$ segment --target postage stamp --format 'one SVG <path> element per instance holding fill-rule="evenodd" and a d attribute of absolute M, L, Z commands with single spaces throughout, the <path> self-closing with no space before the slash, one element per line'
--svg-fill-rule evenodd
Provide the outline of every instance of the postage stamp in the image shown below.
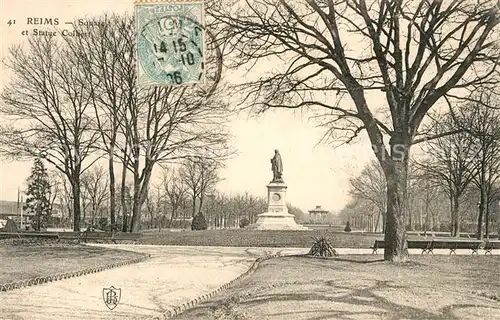
<path fill-rule="evenodd" d="M 179 85 L 200 84 L 204 83 L 204 53 L 205 49 L 204 38 L 204 11 L 203 2 L 186 1 L 188 2 L 164 3 L 136 3 L 135 8 L 137 24 L 137 31 L 138 85 L 142 87 L 156 85 Z"/>

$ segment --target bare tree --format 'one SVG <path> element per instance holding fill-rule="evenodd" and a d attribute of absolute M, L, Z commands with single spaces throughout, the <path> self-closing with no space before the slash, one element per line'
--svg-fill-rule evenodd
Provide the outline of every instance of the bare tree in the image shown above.
<path fill-rule="evenodd" d="M 94 165 L 91 169 L 87 171 L 83 174 L 81 179 L 82 183 L 82 187 L 85 191 L 87 195 L 90 208 L 91 220 L 91 226 L 95 226 L 95 217 L 99 210 L 101 210 L 104 205 L 109 199 L 109 181 L 107 173 L 103 167 L 99 165 Z"/>
<path fill-rule="evenodd" d="M 421 177 L 427 180 L 432 184 L 436 186 L 440 186 L 447 194 L 450 202 L 451 222 L 451 236 L 460 237 L 460 205 L 462 196 L 473 179 L 476 165 L 475 160 L 478 150 L 474 139 L 466 130 L 450 135 L 444 135 L 444 133 L 456 130 L 460 130 L 460 125 L 457 123 L 452 114 L 448 114 L 436 120 L 432 130 L 434 134 L 443 136 L 427 142 L 423 147 L 427 155 L 427 159 L 420 161 L 416 161 L 415 164 L 422 172 Z"/>
<path fill-rule="evenodd" d="M 182 180 L 178 171 L 176 171 L 169 173 L 166 171 L 164 171 L 163 176 L 163 182 L 162 182 L 166 196 L 170 205 L 171 210 L 170 217 L 170 221 L 169 225 L 172 225 L 173 220 L 178 217 L 178 212 L 180 207 L 185 203 L 186 199 L 187 191 L 187 187 L 184 183 L 183 178 Z"/>
<path fill-rule="evenodd" d="M 497 191 L 496 186 L 500 178 L 500 116 L 498 110 L 498 103 L 492 95 L 488 93 L 484 94 L 480 93 L 477 99 L 481 103 L 474 103 L 471 108 L 466 108 L 460 116 L 463 127 L 467 129 L 472 137 L 477 148 L 477 153 L 473 159 L 474 165 L 471 171 L 472 181 L 480 193 L 477 222 L 477 235 L 478 239 L 482 239 L 483 235 L 483 223 L 486 222 L 486 233 L 489 237 L 489 220 L 490 204 Z"/>
<path fill-rule="evenodd" d="M 345 222 L 349 221 L 352 227 L 359 229 L 365 229 L 368 225 L 368 229 L 372 223 L 372 221 L 374 225 L 372 213 L 377 211 L 378 207 L 371 201 L 365 198 L 357 197 L 353 197 L 350 201 L 339 213 L 339 217 Z"/>
<path fill-rule="evenodd" d="M 151 175 L 155 166 L 167 162 L 172 162 L 182 158 L 203 154 L 214 158 L 223 157 L 228 149 L 227 143 L 227 134 L 224 123 L 228 108 L 227 104 L 222 101 L 218 90 L 223 90 L 218 85 L 221 73 L 221 57 L 220 52 L 216 47 L 210 46 L 211 40 L 205 52 L 205 72 L 208 86 L 202 87 L 169 87 L 137 88 L 133 87 L 135 94 L 125 108 L 125 116 L 120 128 L 125 140 L 117 142 L 121 149 L 129 151 L 119 155 L 126 167 L 133 175 L 133 196 L 132 231 L 137 232 L 140 227 L 141 208 L 145 201 Z M 131 42 L 124 50 L 135 50 L 135 45 Z M 135 69 L 128 71 L 135 74 Z"/>
<path fill-rule="evenodd" d="M 155 185 L 152 191 L 154 192 L 149 192 L 147 197 L 146 204 L 146 209 L 149 216 L 147 221 L 148 225 L 148 229 L 152 229 L 161 222 L 162 214 L 162 209 L 163 205 L 162 201 L 164 197 L 161 192 L 163 188 L 161 185 Z"/>
<path fill-rule="evenodd" d="M 12 73 L 11 81 L 4 88 L 0 113 L 14 123 L 0 127 L 0 151 L 2 155 L 19 159 L 40 156 L 66 175 L 71 186 L 74 220 L 73 230 L 80 231 L 80 176 L 91 163 L 85 165 L 84 162 L 92 152 L 97 136 L 92 129 L 93 119 L 88 94 L 84 88 L 85 77 L 80 65 L 73 60 L 67 50 L 57 42 L 54 37 L 30 37 L 25 48 L 21 45 L 11 47 L 5 64 Z"/>
<path fill-rule="evenodd" d="M 128 145 L 131 155 L 127 160 L 127 168 L 133 173 L 134 189 L 134 201 L 132 229 L 135 233 L 140 227 L 140 209 L 145 200 L 148 186 L 154 166 L 158 164 L 198 154 L 207 154 L 215 158 L 221 157 L 227 148 L 222 116 L 225 106 L 222 102 L 210 97 L 203 97 L 186 88 L 155 88 L 144 91 L 138 103 L 129 109 L 126 123 L 123 127 L 125 133 L 129 138 Z"/>
<path fill-rule="evenodd" d="M 382 170 L 379 163 L 375 161 L 371 161 L 361 172 L 358 176 L 351 179 L 349 181 L 351 187 L 350 194 L 355 197 L 364 199 L 372 203 L 377 209 L 377 216 L 373 231 L 379 230 L 380 217 L 382 217 L 382 227 L 385 221 L 386 200 L 386 184 L 384 172 Z M 374 211 L 370 211 L 369 216 L 373 215 Z"/>
<path fill-rule="evenodd" d="M 126 232 L 130 231 L 130 225 L 131 218 L 130 220 L 133 204 L 133 202 L 131 193 L 132 185 L 125 181 L 120 184 L 117 190 L 120 198 L 120 204 L 117 208 L 117 212 L 121 218 L 121 228 L 122 232 Z"/>
<path fill-rule="evenodd" d="M 104 16 L 87 18 L 87 24 L 74 23 L 75 31 L 86 36 L 74 37 L 64 37 L 68 48 L 72 54 L 72 58 L 80 65 L 85 75 L 85 87 L 88 91 L 88 95 L 93 108 L 96 122 L 96 129 L 99 134 L 101 142 L 98 146 L 108 155 L 109 192 L 110 196 L 110 218 L 111 230 L 115 230 L 116 216 L 116 182 L 114 165 L 117 140 L 120 126 L 124 119 L 124 112 L 129 104 L 135 103 L 135 53 L 133 49 L 135 40 L 135 26 L 133 17 L 126 15 L 102 15 Z"/>
<path fill-rule="evenodd" d="M 73 208 L 73 204 L 71 191 L 71 187 L 65 174 L 58 170 L 50 170 L 51 174 L 53 186 L 57 186 L 55 189 L 57 188 L 56 200 L 59 204 L 61 206 L 63 223 L 65 225 L 70 222 L 73 216 L 72 212 Z M 66 212 L 67 216 L 64 215 L 64 212 Z"/>
<path fill-rule="evenodd" d="M 220 179 L 217 172 L 221 163 L 214 160 L 206 158 L 192 158 L 184 161 L 179 173 L 181 178 L 186 186 L 188 187 L 192 202 L 192 216 L 194 217 L 197 211 L 202 211 L 204 200 L 207 194 L 214 192 L 215 186 Z"/>
<path fill-rule="evenodd" d="M 408 161 L 411 146 L 424 138 L 419 129 L 426 115 L 433 106 L 444 98 L 462 98 L 468 96 L 467 89 L 473 90 L 482 85 L 491 85 L 498 82 L 498 70 L 499 48 L 497 44 L 499 9 L 497 1 L 422 1 L 308 0 L 293 2 L 283 0 L 260 0 L 232 6 L 224 1 L 214 1 L 207 6 L 212 23 L 222 47 L 226 48 L 227 63 L 230 68 L 241 69 L 261 63 L 274 63 L 273 68 L 261 76 L 251 79 L 237 88 L 244 94 L 243 102 L 259 110 L 270 108 L 299 108 L 316 107 L 327 112 L 322 116 L 330 132 L 345 133 L 344 138 L 350 141 L 362 131 L 367 133 L 376 157 L 382 166 L 387 182 L 387 215 L 385 231 L 385 260 L 402 261 L 407 258 L 405 215 Z M 385 102 L 370 95 L 371 91 L 385 92 Z M 350 103 L 341 100 L 346 96 L 350 97 Z M 354 47 L 355 42 L 365 48 Z"/>

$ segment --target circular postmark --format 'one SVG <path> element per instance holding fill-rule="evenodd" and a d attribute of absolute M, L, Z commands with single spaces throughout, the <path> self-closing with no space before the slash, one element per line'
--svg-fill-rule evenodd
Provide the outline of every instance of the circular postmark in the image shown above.
<path fill-rule="evenodd" d="M 164 15 L 150 20 L 139 30 L 138 43 L 138 49 L 139 61 L 144 71 L 151 80 L 160 84 L 193 84 L 201 81 L 205 69 L 204 60 L 204 27 L 195 20 L 189 17 L 181 15 Z"/>

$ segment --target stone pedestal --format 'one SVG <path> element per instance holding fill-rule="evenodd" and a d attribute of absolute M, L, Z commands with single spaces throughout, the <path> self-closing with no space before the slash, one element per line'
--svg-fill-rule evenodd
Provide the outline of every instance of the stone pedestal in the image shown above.
<path fill-rule="evenodd" d="M 258 215 L 258 219 L 255 224 L 248 226 L 249 229 L 264 230 L 307 230 L 307 227 L 297 224 L 294 219 L 294 215 L 288 213 L 288 209 L 286 205 L 286 191 L 287 187 L 284 182 L 272 182 L 267 186 L 268 192 L 268 207 L 267 212 Z"/>

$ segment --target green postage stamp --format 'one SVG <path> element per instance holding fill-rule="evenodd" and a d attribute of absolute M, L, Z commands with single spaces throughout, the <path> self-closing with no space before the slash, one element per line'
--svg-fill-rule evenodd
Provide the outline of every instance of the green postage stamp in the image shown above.
<path fill-rule="evenodd" d="M 203 2 L 187 1 L 186 2 L 164 3 L 136 3 L 137 36 L 138 80 L 138 86 L 203 84 L 204 80 L 204 11 Z"/>

